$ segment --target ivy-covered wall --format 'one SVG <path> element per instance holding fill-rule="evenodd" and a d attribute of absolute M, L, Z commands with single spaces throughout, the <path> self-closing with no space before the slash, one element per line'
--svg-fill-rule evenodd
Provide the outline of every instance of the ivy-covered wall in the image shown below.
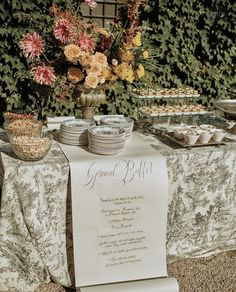
<path fill-rule="evenodd" d="M 156 1 L 151 0 L 144 4 L 142 14 L 143 24 L 147 29 L 146 42 L 153 42 L 158 64 L 154 77 L 150 76 L 151 82 L 166 87 L 191 86 L 199 90 L 202 96 L 201 102 L 211 105 L 215 99 L 222 99 L 235 98 L 236 94 L 236 32 L 235 28 L 236 18 L 236 4 L 234 0 L 174 0 L 166 1 L 162 0 Z M 54 3 L 65 7 L 73 1 L 59 0 L 55 1 L 43 0 L 2 0 L 0 4 L 0 67 L 0 119 L 2 111 L 20 108 L 34 109 L 38 103 L 43 107 L 43 116 L 51 113 L 64 115 L 74 113 L 74 104 L 72 100 L 58 101 L 49 96 L 47 91 L 38 90 L 38 96 L 33 88 L 30 88 L 26 77 L 27 63 L 20 53 L 19 42 L 28 27 L 32 24 L 45 32 L 49 26 L 50 19 L 48 15 L 48 8 Z M 112 113 L 116 112 L 131 116 L 134 112 L 135 105 L 127 92 L 133 88 L 120 82 L 115 86 L 115 91 L 111 90 L 109 101 L 100 110 Z"/>
<path fill-rule="evenodd" d="M 153 30 L 149 35 L 154 42 L 159 56 L 159 65 L 157 83 L 164 87 L 188 85 L 198 89 L 202 96 L 202 102 L 211 104 L 216 99 L 221 99 L 236 98 L 236 31 L 235 27 L 236 21 L 236 2 L 233 0 L 174 0 L 168 1 L 161 0 L 150 2 L 150 7 L 146 9 L 145 16 Z"/>

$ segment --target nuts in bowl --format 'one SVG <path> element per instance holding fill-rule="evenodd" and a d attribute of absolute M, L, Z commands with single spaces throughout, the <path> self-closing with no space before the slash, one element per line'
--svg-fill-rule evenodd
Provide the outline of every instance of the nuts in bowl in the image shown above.
<path fill-rule="evenodd" d="M 11 135 L 18 136 L 22 135 L 23 136 L 40 136 L 42 132 L 43 123 L 42 125 L 42 123 L 32 119 L 22 119 L 20 120 L 14 120 L 13 122 L 9 123 L 5 122 L 3 125 L 7 135 L 8 135 L 9 138 Z"/>
<path fill-rule="evenodd" d="M 4 120 L 6 123 L 10 123 L 16 120 L 17 120 L 34 119 L 34 115 L 31 111 L 31 113 L 27 112 L 15 112 L 7 111 L 3 113 Z"/>
<path fill-rule="evenodd" d="M 50 149 L 53 140 L 53 136 L 49 134 L 44 134 L 41 136 L 11 136 L 10 138 L 10 142 L 12 146 L 12 148 L 14 152 L 17 156 L 19 158 L 22 160 L 29 161 L 36 161 L 40 160 L 45 157 Z"/>

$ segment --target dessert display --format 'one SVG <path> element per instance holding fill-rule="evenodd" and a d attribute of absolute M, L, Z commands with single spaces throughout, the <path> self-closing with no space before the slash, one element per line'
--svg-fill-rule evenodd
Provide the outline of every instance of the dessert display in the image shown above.
<path fill-rule="evenodd" d="M 194 89 L 190 87 L 185 87 L 187 88 L 158 88 L 140 89 L 136 89 L 132 92 L 136 95 L 135 96 L 142 98 L 155 98 L 153 97 L 159 98 L 164 98 L 168 97 L 169 98 L 174 97 L 172 98 L 181 97 L 199 97 L 200 95 L 197 90 Z"/>
<path fill-rule="evenodd" d="M 53 136 L 48 134 L 44 134 L 44 135 L 40 137 L 32 136 L 11 136 L 10 138 L 10 142 L 12 146 L 12 148 L 14 152 L 17 156 L 19 158 L 22 160 L 29 161 L 36 161 L 40 160 L 45 157 L 49 150 L 51 146 L 53 140 Z"/>
<path fill-rule="evenodd" d="M 167 137 L 174 141 L 183 146 L 194 146 L 211 145 L 215 145 L 223 142 L 223 141 L 225 137 L 226 133 L 223 129 L 217 128 L 213 125 L 203 124 L 204 125 L 195 126 L 185 125 L 181 125 L 174 127 L 172 131 L 163 135 Z"/>
<path fill-rule="evenodd" d="M 213 114 L 206 106 L 195 100 L 200 96 L 197 90 L 189 87 L 173 88 L 168 89 L 166 88 L 144 89 L 136 89 L 133 95 L 139 97 L 138 102 L 138 112 L 140 120 L 140 123 L 147 121 L 152 124 L 156 125 L 160 124 L 162 129 L 163 123 L 168 124 L 172 123 L 181 122 L 180 119 L 186 120 L 191 118 L 195 120 L 201 116 L 208 116 Z"/>
<path fill-rule="evenodd" d="M 3 125 L 7 135 L 9 136 L 13 135 L 20 136 L 40 136 L 41 132 L 42 134 L 42 129 L 43 125 L 42 123 L 37 121 L 33 119 L 18 119 L 9 123 L 5 122 L 4 125 Z"/>
<path fill-rule="evenodd" d="M 199 104 L 193 105 L 189 104 L 191 105 L 181 105 L 169 106 L 171 105 L 162 106 L 154 105 L 141 107 L 140 110 L 143 113 L 147 115 L 155 116 L 162 115 L 172 115 L 195 114 L 204 114 L 208 112 L 205 106 Z"/>

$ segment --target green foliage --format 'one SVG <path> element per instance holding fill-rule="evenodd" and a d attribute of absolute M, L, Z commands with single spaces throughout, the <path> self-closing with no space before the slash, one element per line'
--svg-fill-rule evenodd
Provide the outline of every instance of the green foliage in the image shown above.
<path fill-rule="evenodd" d="M 150 5 L 146 9 L 143 14 L 152 30 L 149 34 L 155 45 L 159 56 L 159 66 L 157 84 L 164 87 L 175 87 L 185 85 L 191 86 L 199 90 L 203 97 L 201 102 L 211 104 L 214 99 L 220 99 L 235 98 L 236 90 L 236 69 L 235 65 L 236 57 L 236 33 L 235 29 L 236 13 L 236 5 L 233 1 L 211 0 L 213 1 L 199 0 L 190 0 L 180 1 L 176 0 L 166 1 L 161 0 L 159 1 L 150 1 Z"/>
<path fill-rule="evenodd" d="M 163 87 L 191 86 L 199 90 L 202 96 L 202 102 L 211 105 L 214 100 L 220 98 L 234 98 L 236 93 L 235 63 L 236 57 L 236 34 L 235 30 L 236 10 L 236 5 L 233 0 L 187 0 L 153 1 L 144 1 L 142 13 L 143 23 L 146 33 L 143 39 L 144 46 L 148 48 L 152 56 L 145 65 L 150 72 L 145 75 L 145 84 L 139 83 L 128 85 L 118 81 L 113 87 L 108 89 L 108 102 L 99 109 L 104 112 L 117 113 L 134 116 L 136 115 L 135 101 L 131 98 L 129 93 L 133 87 L 149 86 L 155 83 Z M 0 4 L 0 35 L 1 39 L 0 46 L 0 100 L 1 112 L 6 109 L 10 110 L 19 108 L 34 109 L 40 104 L 43 108 L 43 116 L 50 114 L 65 115 L 79 111 L 71 99 L 60 101 L 55 99 L 49 87 L 41 89 L 30 82 L 28 75 L 28 65 L 19 48 L 19 43 L 23 35 L 28 31 L 32 31 L 32 25 L 47 34 L 50 25 L 49 8 L 53 3 L 71 9 L 78 9 L 80 1 L 73 1 L 57 0 L 53 1 L 45 0 L 2 0 Z"/>

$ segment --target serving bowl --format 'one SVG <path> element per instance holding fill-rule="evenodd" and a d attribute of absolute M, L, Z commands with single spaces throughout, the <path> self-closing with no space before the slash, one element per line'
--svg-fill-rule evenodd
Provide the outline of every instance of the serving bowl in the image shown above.
<path fill-rule="evenodd" d="M 16 120 L 34 119 L 35 119 L 35 117 L 34 113 L 30 112 L 17 112 L 11 111 L 7 111 L 3 113 L 4 120 L 6 123 L 10 123 L 15 121 Z"/>
<path fill-rule="evenodd" d="M 178 127 L 175 127 L 173 130 L 173 131 L 175 138 L 179 139 L 183 139 L 184 137 L 184 135 L 187 131 L 187 127 L 183 127 L 182 126 Z"/>
<path fill-rule="evenodd" d="M 15 120 L 9 123 L 5 122 L 4 123 L 3 125 L 7 135 L 8 135 L 8 137 L 13 135 L 16 136 L 40 136 L 42 132 L 42 128 L 43 126 L 42 122 L 39 122 L 35 120 L 31 119 L 23 119 L 21 120 Z"/>
<path fill-rule="evenodd" d="M 236 117 L 236 100 L 231 99 L 229 100 L 218 100 L 214 102 L 215 106 L 226 114 L 230 117 L 234 119 L 235 121 Z"/>
<path fill-rule="evenodd" d="M 18 136 L 14 135 L 10 136 L 9 140 L 11 145 L 14 152 L 17 156 L 19 158 L 22 160 L 29 161 L 36 161 L 40 160 L 45 157 L 50 149 L 53 140 L 53 136 L 45 133 L 40 136 L 24 136 L 22 135 Z"/>

